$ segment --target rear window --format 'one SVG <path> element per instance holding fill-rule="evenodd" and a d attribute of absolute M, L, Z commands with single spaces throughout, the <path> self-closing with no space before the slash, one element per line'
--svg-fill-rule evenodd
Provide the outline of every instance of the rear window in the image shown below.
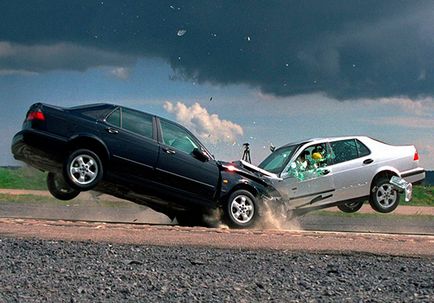
<path fill-rule="evenodd" d="M 75 112 L 79 113 L 82 115 L 95 120 L 103 119 L 110 109 L 111 108 L 107 108 L 104 104 L 104 106 L 100 106 L 94 107 L 96 106 L 88 107 L 82 107 L 70 108 Z"/>
<path fill-rule="evenodd" d="M 370 150 L 361 142 L 358 140 L 356 140 L 357 148 L 358 148 L 359 156 L 360 157 L 366 156 L 370 154 Z"/>
<path fill-rule="evenodd" d="M 147 114 L 127 109 L 122 109 L 122 128 L 132 132 L 152 139 L 153 124 L 153 120 L 152 116 Z"/>
<path fill-rule="evenodd" d="M 340 163 L 351 160 L 368 155 L 370 152 L 368 148 L 364 144 L 358 140 L 354 139 L 350 139 L 346 140 L 336 141 L 330 143 L 333 153 L 333 160 L 334 164 Z"/>

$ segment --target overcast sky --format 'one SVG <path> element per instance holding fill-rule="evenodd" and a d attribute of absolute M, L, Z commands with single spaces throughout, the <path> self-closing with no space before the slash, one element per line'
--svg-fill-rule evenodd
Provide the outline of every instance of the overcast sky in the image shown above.
<path fill-rule="evenodd" d="M 434 100 L 434 1 L 322 1 L 127 1 L 0 1 L 0 101 L 2 108 L 0 115 L 3 126 L 0 130 L 0 165 L 13 164 L 10 148 L 11 137 L 19 130 L 28 106 L 39 101 L 64 106 L 98 102 L 108 102 L 126 105 L 177 120 L 194 131 L 218 158 L 228 160 L 240 158 L 243 142 L 251 142 L 253 161 L 257 163 L 268 154 L 268 144 L 280 145 L 303 138 L 352 134 L 364 134 L 395 144 L 415 144 L 420 152 L 422 165 L 434 170 Z"/>

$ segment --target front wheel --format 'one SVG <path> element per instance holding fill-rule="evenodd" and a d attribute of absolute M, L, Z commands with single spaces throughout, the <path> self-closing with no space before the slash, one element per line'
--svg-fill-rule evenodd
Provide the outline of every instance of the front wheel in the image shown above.
<path fill-rule="evenodd" d="M 391 212 L 396 209 L 399 203 L 399 197 L 400 199 L 399 193 L 392 185 L 387 178 L 382 178 L 377 180 L 373 188 L 372 187 L 370 202 L 372 208 L 377 211 L 383 213 L 387 213 Z"/>
<path fill-rule="evenodd" d="M 98 155 L 90 150 L 84 149 L 80 149 L 71 153 L 65 162 L 64 167 L 64 172 L 65 178 L 70 185 L 75 188 L 82 191 L 90 190 L 96 186 L 103 176 L 103 168 L 102 163 Z"/>
<path fill-rule="evenodd" d="M 337 206 L 340 211 L 347 213 L 352 213 L 356 212 L 362 208 L 364 201 L 355 201 L 353 202 L 348 202 L 341 204 Z"/>
<path fill-rule="evenodd" d="M 240 228 L 244 228 L 252 226 L 256 222 L 259 215 L 258 203 L 256 199 L 249 191 L 243 190 L 236 190 L 229 197 L 226 209 L 226 215 L 228 223 L 231 227 Z"/>
<path fill-rule="evenodd" d="M 56 198 L 60 200 L 70 200 L 78 196 L 80 192 L 80 191 L 73 188 L 68 184 L 65 181 L 65 180 L 61 174 L 57 174 L 49 172 L 47 176 L 47 186 L 50 193 Z"/>

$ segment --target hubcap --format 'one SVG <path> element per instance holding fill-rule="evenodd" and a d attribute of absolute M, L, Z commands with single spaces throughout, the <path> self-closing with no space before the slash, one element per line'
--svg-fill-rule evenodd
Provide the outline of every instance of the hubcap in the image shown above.
<path fill-rule="evenodd" d="M 75 157 L 71 162 L 70 169 L 69 169 L 71 177 L 73 182 L 80 185 L 86 185 L 92 183 L 96 179 L 98 172 L 98 167 L 97 163 L 93 157 L 89 155 L 83 154 Z"/>
<path fill-rule="evenodd" d="M 391 207 L 396 201 L 397 197 L 397 193 L 395 189 L 389 184 L 382 184 L 378 189 L 376 193 L 376 197 L 378 202 L 382 207 L 387 208 Z"/>
<path fill-rule="evenodd" d="M 248 197 L 244 195 L 239 195 L 234 198 L 231 203 L 231 207 L 230 208 L 231 214 L 235 221 L 239 223 L 244 224 L 248 223 L 253 217 L 254 213 L 254 204 L 252 200 Z"/>

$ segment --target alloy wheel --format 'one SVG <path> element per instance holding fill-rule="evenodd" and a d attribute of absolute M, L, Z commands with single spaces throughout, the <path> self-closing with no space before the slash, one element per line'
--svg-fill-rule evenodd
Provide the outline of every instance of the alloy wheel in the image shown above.
<path fill-rule="evenodd" d="M 75 157 L 71 162 L 69 170 L 73 182 L 82 185 L 86 185 L 91 183 L 97 178 L 98 174 L 98 165 L 96 160 L 92 156 L 85 154 L 80 154 Z"/>

